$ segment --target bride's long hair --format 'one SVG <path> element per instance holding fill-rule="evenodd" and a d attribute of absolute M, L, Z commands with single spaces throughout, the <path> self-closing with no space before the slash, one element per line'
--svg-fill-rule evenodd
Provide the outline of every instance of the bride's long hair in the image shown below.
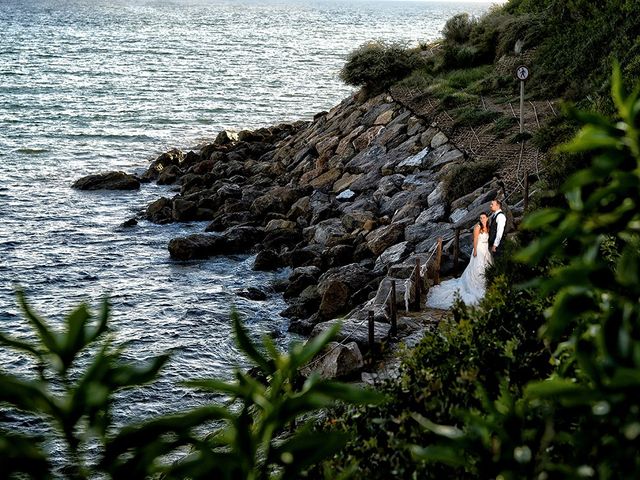
<path fill-rule="evenodd" d="M 489 231 L 489 223 L 488 214 L 485 212 L 481 212 L 479 216 L 479 220 L 478 224 L 480 228 L 480 233 L 488 233 Z M 482 217 L 484 216 L 486 220 L 485 221 L 483 226 L 483 224 Z"/>

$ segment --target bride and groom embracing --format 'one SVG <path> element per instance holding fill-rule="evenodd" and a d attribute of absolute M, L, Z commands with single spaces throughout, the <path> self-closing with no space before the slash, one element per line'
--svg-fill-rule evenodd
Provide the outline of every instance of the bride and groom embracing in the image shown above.
<path fill-rule="evenodd" d="M 468 265 L 460 278 L 456 278 L 445 281 L 431 288 L 427 297 L 426 306 L 434 308 L 447 309 L 452 306 L 457 292 L 466 305 L 475 305 L 484 297 L 486 289 L 485 271 L 493 263 L 493 259 L 501 254 L 501 246 L 506 224 L 506 216 L 502 210 L 501 200 L 495 199 L 490 203 L 491 215 L 483 212 L 479 216 L 479 221 L 473 228 L 473 251 Z"/>

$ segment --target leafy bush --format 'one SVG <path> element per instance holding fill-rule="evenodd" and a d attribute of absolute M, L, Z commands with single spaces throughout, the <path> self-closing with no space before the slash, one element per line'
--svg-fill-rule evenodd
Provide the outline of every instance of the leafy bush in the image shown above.
<path fill-rule="evenodd" d="M 495 175 L 498 163 L 494 160 L 482 160 L 462 163 L 455 166 L 448 172 L 444 180 L 445 184 L 445 195 L 447 202 L 451 202 L 473 191 L 483 185 Z"/>
<path fill-rule="evenodd" d="M 503 115 L 499 112 L 472 107 L 462 107 L 452 112 L 454 119 L 454 128 L 465 127 L 474 127 L 487 124 L 502 116 Z"/>
<path fill-rule="evenodd" d="M 370 42 L 361 46 L 349 55 L 346 63 L 340 71 L 340 79 L 349 85 L 364 87 L 371 92 L 380 92 L 408 76 L 411 72 L 422 64 L 419 53 L 414 50 L 410 50 L 398 44 L 390 44 L 382 42 Z"/>
<path fill-rule="evenodd" d="M 111 422 L 110 412 L 115 391 L 151 381 L 167 359 L 166 355 L 155 358 L 148 367 L 138 368 L 122 362 L 121 349 L 112 348 L 106 335 L 109 305 L 105 299 L 95 326 L 87 306 L 82 305 L 67 316 L 64 331 L 56 333 L 28 305 L 20 291 L 18 297 L 25 316 L 37 335 L 38 343 L 20 341 L 0 333 L 0 343 L 27 353 L 35 359 L 40 376 L 39 380 L 24 380 L 5 372 L 0 372 L 0 404 L 17 409 L 41 419 L 60 435 L 68 449 L 64 474 L 72 478 L 145 478 L 161 474 L 165 478 L 216 478 L 239 479 L 296 478 L 302 470 L 340 448 L 348 439 L 340 433 L 311 433 L 305 424 L 292 433 L 287 433 L 287 428 L 302 416 L 333 405 L 338 401 L 349 403 L 378 402 L 383 399 L 379 394 L 312 376 L 303 382 L 299 381 L 298 370 L 324 348 L 337 329 L 333 329 L 301 346 L 295 346 L 289 355 L 280 354 L 270 340 L 265 340 L 266 357 L 249 339 L 236 313 L 231 316 L 239 348 L 248 356 L 261 372 L 260 379 L 238 371 L 233 382 L 203 380 L 188 382 L 193 387 L 230 396 L 232 401 L 226 406 L 210 405 L 117 429 Z M 4 426 L 0 431 L 0 457 L 2 478 L 26 474 L 34 478 L 50 478 L 51 464 L 39 438 L 9 431 Z M 97 442 L 99 463 L 89 465 L 81 447 L 90 441 Z M 77 365 L 78 355 L 87 350 L 90 358 L 86 367 Z M 174 464 L 165 459 L 187 451 L 188 455 Z M 212 421 L 219 426 L 208 437 L 202 430 L 212 429 Z"/>
<path fill-rule="evenodd" d="M 454 16 L 448 20 L 446 22 L 442 32 L 444 40 L 448 42 L 461 44 L 467 42 L 473 28 L 477 23 L 478 20 L 466 13 L 462 13 Z"/>
<path fill-rule="evenodd" d="M 464 428 L 448 427 L 420 418 L 427 433 L 439 435 L 442 440 L 427 446 L 414 446 L 413 451 L 417 459 L 445 463 L 474 475 L 509 478 L 639 478 L 640 460 L 637 455 L 637 441 L 640 435 L 638 390 L 640 386 L 640 301 L 640 164 L 640 110 L 639 87 L 628 97 L 624 95 L 620 71 L 618 67 L 614 72 L 612 90 L 620 121 L 611 121 L 599 115 L 573 112 L 584 125 L 573 141 L 562 148 L 567 152 L 590 154 L 592 165 L 572 175 L 563 186 L 567 204 L 564 208 L 550 208 L 537 211 L 525 219 L 524 228 L 543 233 L 518 254 L 519 259 L 533 266 L 553 259 L 554 265 L 546 276 L 538 276 L 535 284 L 540 298 L 548 297 L 552 303 L 541 332 L 545 342 L 555 348 L 553 374 L 545 380 L 529 382 L 519 396 L 505 382 L 498 396 L 487 393 L 481 409 L 463 411 L 457 420 L 463 422 Z"/>
<path fill-rule="evenodd" d="M 406 445 L 415 444 L 423 445 L 441 438 L 434 432 L 426 432 L 421 423 L 425 416 L 434 422 L 449 423 L 458 420 L 458 409 L 481 408 L 487 395 L 498 395 L 506 378 L 514 391 L 518 391 L 532 378 L 542 378 L 550 371 L 549 354 L 534 334 L 544 321 L 542 312 L 548 304 L 529 291 L 516 289 L 517 278 L 531 275 L 529 267 L 516 266 L 511 262 L 507 269 L 495 272 L 487 295 L 478 309 L 467 308 L 461 302 L 455 305 L 451 318 L 442 321 L 434 331 L 428 332 L 416 348 L 404 354 L 399 380 L 385 386 L 391 401 L 379 407 L 347 408 L 333 412 L 322 427 L 331 431 L 350 432 L 356 436 L 339 455 L 324 463 L 328 469 L 338 472 L 357 463 L 360 478 L 436 479 L 449 478 L 465 478 L 464 470 L 440 464 L 417 462 L 412 459 L 412 452 Z M 477 382 L 487 387 L 483 393 L 475 388 Z M 312 478 L 321 477 L 320 467 L 313 472 Z"/>

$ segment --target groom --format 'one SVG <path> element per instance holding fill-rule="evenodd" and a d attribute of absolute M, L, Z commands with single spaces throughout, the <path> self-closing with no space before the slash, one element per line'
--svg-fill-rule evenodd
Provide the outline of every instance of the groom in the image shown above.
<path fill-rule="evenodd" d="M 506 216 L 501 208 L 502 204 L 500 200 L 494 199 L 489 206 L 492 213 L 491 217 L 489 219 L 489 248 L 493 256 L 496 257 L 500 256 L 501 252 L 501 242 L 504 234 L 506 222 Z"/>

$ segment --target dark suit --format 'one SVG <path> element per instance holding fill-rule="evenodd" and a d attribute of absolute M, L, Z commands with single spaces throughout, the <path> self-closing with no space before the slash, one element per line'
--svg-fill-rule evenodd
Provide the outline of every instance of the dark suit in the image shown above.
<path fill-rule="evenodd" d="M 495 252 L 493 250 L 493 246 L 497 236 L 498 227 L 497 218 L 500 214 L 504 217 L 505 223 L 505 229 L 506 231 L 506 216 L 501 210 L 490 217 L 489 226 L 489 238 L 488 242 L 489 244 L 489 248 L 493 256 L 498 256 L 501 254 L 502 246 L 504 242 L 504 236 L 505 230 L 503 232 L 501 240 Z"/>

